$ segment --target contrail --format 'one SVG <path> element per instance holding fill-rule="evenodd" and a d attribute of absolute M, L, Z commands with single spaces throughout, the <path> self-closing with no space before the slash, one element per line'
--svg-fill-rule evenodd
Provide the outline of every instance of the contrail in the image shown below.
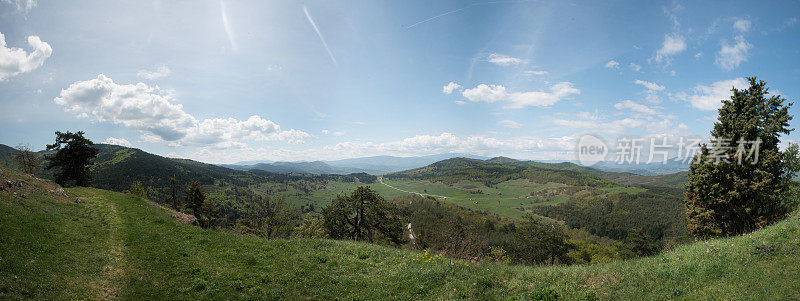
<path fill-rule="evenodd" d="M 528 1 L 523 0 L 521 1 L 491 1 L 479 3 L 472 3 L 468 5 L 458 9 L 447 11 L 443 13 L 423 20 L 415 23 L 406 27 L 408 29 L 416 26 L 436 19 L 447 15 L 461 11 L 476 5 L 487 4 L 507 3 L 524 2 Z"/>
<path fill-rule="evenodd" d="M 307 9 L 306 5 L 304 5 L 303 8 L 305 15 L 312 26 L 315 30 L 322 43 L 326 49 L 330 57 L 334 64 L 338 67 L 338 63 L 335 58 L 333 54 L 327 44 L 323 36 L 312 18 L 309 13 Z"/>
<path fill-rule="evenodd" d="M 443 13 L 429 18 L 418 22 L 406 27 L 406 29 L 408 29 L 418 25 L 421 24 L 428 22 L 441 17 L 447 15 L 466 9 L 476 4 L 474 3 L 469 5 L 455 10 L 449 11 Z"/>
<path fill-rule="evenodd" d="M 233 37 L 233 31 L 231 26 L 228 20 L 225 6 L 224 1 L 220 1 L 223 25 L 229 40 L 231 47 L 234 52 L 238 50 L 237 44 L 236 43 Z"/>

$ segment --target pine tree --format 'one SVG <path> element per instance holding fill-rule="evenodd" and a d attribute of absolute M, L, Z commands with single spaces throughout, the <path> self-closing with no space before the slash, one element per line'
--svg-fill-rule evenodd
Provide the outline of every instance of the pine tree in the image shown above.
<path fill-rule="evenodd" d="M 185 198 L 184 202 L 187 209 L 194 215 L 199 219 L 202 212 L 203 203 L 205 202 L 206 196 L 203 190 L 203 185 L 196 181 L 192 181 L 189 187 L 185 191 Z"/>
<path fill-rule="evenodd" d="M 338 197 L 327 207 L 322 212 L 325 227 L 330 237 L 336 239 L 350 239 L 360 241 L 380 241 L 398 244 L 403 233 L 403 229 L 399 219 L 396 214 L 396 207 L 368 187 L 358 187 L 351 195 Z"/>
<path fill-rule="evenodd" d="M 686 191 L 686 201 L 689 233 L 702 239 L 735 235 L 749 232 L 774 222 L 785 216 L 789 209 L 781 199 L 788 190 L 787 180 L 794 175 L 785 154 L 779 150 L 780 135 L 790 133 L 789 122 L 792 118 L 787 111 L 792 104 L 779 96 L 770 96 L 765 82 L 749 78 L 750 87 L 746 89 L 733 89 L 731 100 L 724 100 L 718 118 L 711 133 L 713 137 L 711 145 L 702 145 L 699 154 L 693 158 Z"/>
<path fill-rule="evenodd" d="M 56 143 L 47 146 L 48 151 L 56 150 L 55 155 L 45 157 L 49 162 L 46 169 L 56 169 L 54 176 L 55 182 L 63 186 L 73 182 L 78 186 L 87 187 L 91 185 L 92 175 L 90 168 L 92 164 L 91 160 L 97 156 L 98 150 L 93 147 L 93 141 L 83 137 L 85 133 L 81 131 L 74 133 L 69 132 L 63 133 L 57 130 L 56 135 Z"/>
<path fill-rule="evenodd" d="M 216 205 L 213 200 L 209 199 L 203 191 L 203 185 L 196 181 L 192 181 L 189 187 L 185 190 L 185 198 L 184 202 L 187 208 L 195 217 L 199 225 L 204 228 L 214 228 L 219 217 L 219 209 Z"/>

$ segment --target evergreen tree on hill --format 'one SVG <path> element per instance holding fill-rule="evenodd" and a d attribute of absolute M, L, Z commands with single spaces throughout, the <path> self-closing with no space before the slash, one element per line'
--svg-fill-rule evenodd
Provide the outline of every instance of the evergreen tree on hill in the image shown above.
<path fill-rule="evenodd" d="M 712 132 L 712 145 L 702 145 L 698 154 L 693 160 L 686 190 L 686 201 L 689 233 L 702 239 L 735 235 L 749 232 L 779 220 L 791 210 L 783 200 L 788 190 L 788 181 L 796 170 L 792 165 L 793 160 L 779 149 L 780 136 L 791 132 L 789 122 L 792 118 L 787 111 L 792 104 L 779 96 L 770 96 L 765 82 L 749 78 L 750 87 L 746 89 L 733 89 L 733 95 L 730 100 L 724 100 Z"/>
<path fill-rule="evenodd" d="M 378 194 L 368 187 L 358 187 L 351 195 L 338 197 L 327 207 L 322 212 L 325 227 L 330 237 L 336 239 L 350 239 L 359 241 L 378 242 L 387 242 L 393 244 L 399 244 L 403 229 L 397 214 L 397 209 L 393 204 L 386 201 Z"/>
<path fill-rule="evenodd" d="M 45 157 L 49 162 L 45 169 L 56 169 L 54 176 L 55 182 L 63 186 L 73 183 L 77 186 L 81 186 L 86 187 L 90 186 L 93 177 L 90 168 L 92 164 L 91 160 L 97 156 L 98 150 L 93 147 L 94 143 L 82 135 L 86 134 L 82 131 L 76 133 L 56 131 L 56 143 L 47 146 L 48 151 L 57 151 L 54 155 Z"/>

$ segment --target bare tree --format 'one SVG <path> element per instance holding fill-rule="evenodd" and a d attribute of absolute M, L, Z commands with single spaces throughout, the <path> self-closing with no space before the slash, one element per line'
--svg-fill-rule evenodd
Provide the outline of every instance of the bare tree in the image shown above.
<path fill-rule="evenodd" d="M 25 144 L 20 143 L 16 148 L 19 152 L 14 156 L 14 160 L 21 166 L 23 172 L 30 174 L 34 174 L 40 170 L 41 166 L 37 157 L 35 153 L 30 150 L 30 146 Z"/>

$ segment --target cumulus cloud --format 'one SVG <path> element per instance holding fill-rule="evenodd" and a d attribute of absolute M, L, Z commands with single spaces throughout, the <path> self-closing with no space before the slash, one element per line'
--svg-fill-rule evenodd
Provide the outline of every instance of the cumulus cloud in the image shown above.
<path fill-rule="evenodd" d="M 456 90 L 460 89 L 462 86 L 456 83 L 451 81 L 447 85 L 443 86 L 443 93 L 446 94 L 451 94 Z"/>
<path fill-rule="evenodd" d="M 634 63 L 630 63 L 629 65 L 630 69 L 637 72 L 641 70 L 642 68 L 643 67 Z"/>
<path fill-rule="evenodd" d="M 525 61 L 521 59 L 501 54 L 495 53 L 491 53 L 488 58 L 488 61 L 497 65 L 504 66 L 516 65 L 524 63 Z"/>
<path fill-rule="evenodd" d="M 678 98 L 689 102 L 694 107 L 701 110 L 715 110 L 721 107 L 721 100 L 729 99 L 732 94 L 731 90 L 734 86 L 738 89 L 745 89 L 749 87 L 749 82 L 743 78 L 735 78 L 737 79 L 726 80 L 715 82 L 710 85 L 698 85 L 692 89 L 692 94 L 685 94 L 678 95 Z"/>
<path fill-rule="evenodd" d="M 462 93 L 462 95 L 471 101 L 476 102 L 482 102 L 493 103 L 502 100 L 508 96 L 508 93 L 506 92 L 506 88 L 500 85 L 492 85 L 480 84 L 474 88 L 470 89 L 465 89 Z"/>
<path fill-rule="evenodd" d="M 640 80 L 639 81 L 638 79 L 633 82 L 636 84 L 638 84 L 643 86 L 649 90 L 652 91 L 661 91 L 665 89 L 665 87 L 657 84 L 657 83 Z"/>
<path fill-rule="evenodd" d="M 672 56 L 682 52 L 687 48 L 686 44 L 685 39 L 682 35 L 675 33 L 665 35 L 665 37 L 662 46 L 656 53 L 655 58 L 656 62 L 665 62 L 669 64 Z"/>
<path fill-rule="evenodd" d="M 551 86 L 548 91 L 518 92 L 510 93 L 501 85 L 491 85 L 481 84 L 471 89 L 465 89 L 461 94 L 471 101 L 492 103 L 500 101 L 507 102 L 503 107 L 516 109 L 531 106 L 549 106 L 554 104 L 564 98 L 575 94 L 579 94 L 580 90 L 574 87 L 572 83 L 568 82 L 562 82 Z"/>
<path fill-rule="evenodd" d="M 748 32 L 751 27 L 751 21 L 750 21 L 746 19 L 738 19 L 734 22 L 733 26 L 735 30 L 741 33 L 743 33 Z"/>
<path fill-rule="evenodd" d="M 161 65 L 156 68 L 156 70 L 149 71 L 151 70 L 141 70 L 137 73 L 138 77 L 150 80 L 153 80 L 171 75 L 171 71 L 169 67 L 165 65 Z"/>
<path fill-rule="evenodd" d="M 522 124 L 512 120 L 503 120 L 499 122 L 499 126 L 500 125 L 507 128 L 518 128 L 522 127 Z"/>
<path fill-rule="evenodd" d="M 4 3 L 16 6 L 17 11 L 21 12 L 27 15 L 31 10 L 37 6 L 37 2 L 34 0 L 2 0 Z"/>
<path fill-rule="evenodd" d="M 616 61 L 612 60 L 605 64 L 605 67 L 611 69 L 618 69 L 620 65 L 620 63 Z"/>
<path fill-rule="evenodd" d="M 116 145 L 128 147 L 131 147 L 132 145 L 129 141 L 123 138 L 108 137 L 103 143 L 106 144 Z"/>
<path fill-rule="evenodd" d="M 91 118 L 97 121 L 123 125 L 129 128 L 141 131 L 143 139 L 150 142 L 166 142 L 171 146 L 192 145 L 226 147 L 245 141 L 281 140 L 291 143 L 301 143 L 310 134 L 296 130 L 281 130 L 280 126 L 259 116 L 252 116 L 243 121 L 232 118 L 215 118 L 199 120 L 184 111 L 181 104 L 175 104 L 175 99 L 172 94 L 157 87 L 152 87 L 143 83 L 133 84 L 118 84 L 101 73 L 97 78 L 73 83 L 67 89 L 63 89 L 54 102 L 81 117 Z"/>
<path fill-rule="evenodd" d="M 614 105 L 616 109 L 620 110 L 624 110 L 628 109 L 636 112 L 651 115 L 655 115 L 659 113 L 656 110 L 645 105 L 637 103 L 631 100 L 624 100 Z"/>
<path fill-rule="evenodd" d="M 0 33 L 0 81 L 4 81 L 13 76 L 34 70 L 43 65 L 44 61 L 52 55 L 52 48 L 48 43 L 44 42 L 37 36 L 28 36 L 27 41 L 29 45 L 34 51 L 28 53 L 24 50 L 20 48 L 9 48 L 6 43 L 4 34 Z"/>
<path fill-rule="evenodd" d="M 746 41 L 743 36 L 740 35 L 735 37 L 736 43 L 730 46 L 727 42 L 723 42 L 720 50 L 717 55 L 715 62 L 720 68 L 727 70 L 732 70 L 739 66 L 743 62 L 747 61 L 750 49 L 754 46 Z"/>

